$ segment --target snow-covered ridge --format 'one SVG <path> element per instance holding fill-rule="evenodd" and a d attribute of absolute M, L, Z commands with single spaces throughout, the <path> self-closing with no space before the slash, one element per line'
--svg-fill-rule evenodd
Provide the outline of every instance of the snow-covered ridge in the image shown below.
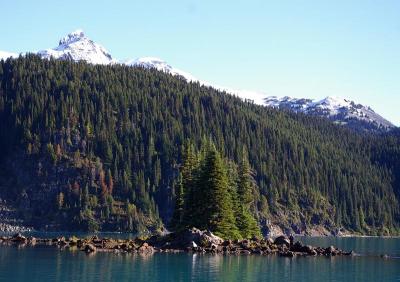
<path fill-rule="evenodd" d="M 328 118 L 339 124 L 346 124 L 350 123 L 354 124 L 358 121 L 372 126 L 380 130 L 388 130 L 395 127 L 394 125 L 372 110 L 370 107 L 355 103 L 355 102 L 348 99 L 337 97 L 327 97 L 321 100 L 315 100 L 303 98 L 297 98 L 287 97 L 279 98 L 275 96 L 272 96 L 265 98 L 265 105 L 271 107 L 290 110 L 295 112 L 299 112 Z M 366 126 L 364 125 L 358 124 L 361 128 Z"/>
<path fill-rule="evenodd" d="M 123 61 L 122 63 L 129 66 L 139 66 L 147 68 L 154 68 L 160 71 L 162 71 L 173 75 L 180 76 L 187 80 L 188 81 L 199 81 L 195 77 L 190 74 L 179 69 L 173 67 L 163 60 L 155 57 L 143 57 L 138 59 L 132 60 Z"/>
<path fill-rule="evenodd" d="M 9 52 L 1 51 L 0 52 L 0 60 L 6 60 L 8 58 L 14 58 L 18 57 L 18 54 Z"/>
<path fill-rule="evenodd" d="M 129 66 L 138 66 L 148 68 L 154 68 L 160 71 L 181 77 L 190 82 L 198 82 L 202 85 L 212 87 L 218 90 L 223 91 L 241 98 L 251 100 L 256 104 L 263 105 L 264 103 L 263 98 L 264 100 L 265 95 L 264 93 L 252 91 L 244 90 L 237 90 L 217 85 L 198 79 L 189 73 L 173 67 L 163 60 L 155 57 L 143 57 L 138 59 L 132 60 L 123 61 L 122 63 Z"/>

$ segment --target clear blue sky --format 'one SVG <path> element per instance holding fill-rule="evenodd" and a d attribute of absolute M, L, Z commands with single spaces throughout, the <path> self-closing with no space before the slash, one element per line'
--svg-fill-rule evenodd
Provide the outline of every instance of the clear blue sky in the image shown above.
<path fill-rule="evenodd" d="M 38 1 L 0 0 L 1 20 L 0 50 L 17 52 L 38 50 L 56 46 L 60 37 L 78 28 L 82 28 L 89 37 L 106 47 L 115 58 L 120 59 L 154 56 L 162 58 L 174 66 L 189 72 L 200 79 L 233 88 L 264 91 L 269 95 L 320 98 L 330 95 L 347 97 L 361 103 L 369 105 L 379 113 L 400 126 L 400 0 L 372 0 L 299 1 L 293 0 L 267 1 L 241 0 L 235 1 L 209 0 L 163 1 L 90 1 L 86 0 L 74 1 Z"/>

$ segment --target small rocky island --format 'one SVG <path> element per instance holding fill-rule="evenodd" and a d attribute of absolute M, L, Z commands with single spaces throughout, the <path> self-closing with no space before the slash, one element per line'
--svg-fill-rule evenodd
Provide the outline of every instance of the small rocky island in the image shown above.
<path fill-rule="evenodd" d="M 64 249 L 78 249 L 88 254 L 100 252 L 134 253 L 146 255 L 150 255 L 156 252 L 165 253 L 172 253 L 185 252 L 205 254 L 244 255 L 249 255 L 253 254 L 262 255 L 277 255 L 285 257 L 306 256 L 352 256 L 356 254 L 352 251 L 348 252 L 336 248 L 332 246 L 326 248 L 304 245 L 298 241 L 295 242 L 293 237 L 280 236 L 274 239 L 270 238 L 256 238 L 240 240 L 225 240 L 215 235 L 209 231 L 203 231 L 193 228 L 179 232 L 171 233 L 164 235 L 156 235 L 146 239 L 137 238 L 133 239 L 122 239 L 100 238 L 96 236 L 85 238 L 70 237 L 44 238 L 26 237 L 21 234 L 17 234 L 7 237 L 0 237 L 0 243 L 5 244 L 21 246 L 38 246 L 42 245 L 55 246 Z"/>

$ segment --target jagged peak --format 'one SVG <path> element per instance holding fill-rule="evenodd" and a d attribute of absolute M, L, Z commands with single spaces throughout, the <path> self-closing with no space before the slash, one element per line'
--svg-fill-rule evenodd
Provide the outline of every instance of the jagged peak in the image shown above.
<path fill-rule="evenodd" d="M 81 29 L 78 29 L 68 34 L 61 39 L 57 47 L 40 51 L 37 53 L 43 58 L 48 58 L 65 59 L 77 61 L 85 61 L 89 63 L 96 64 L 104 64 L 102 65 L 112 64 L 116 62 L 112 57 L 110 53 L 102 46 L 89 39 Z"/>
<path fill-rule="evenodd" d="M 61 39 L 60 38 L 59 45 L 65 45 L 70 44 L 79 40 L 83 38 L 85 38 L 85 34 L 83 30 L 82 29 L 78 29 L 68 34 Z"/>

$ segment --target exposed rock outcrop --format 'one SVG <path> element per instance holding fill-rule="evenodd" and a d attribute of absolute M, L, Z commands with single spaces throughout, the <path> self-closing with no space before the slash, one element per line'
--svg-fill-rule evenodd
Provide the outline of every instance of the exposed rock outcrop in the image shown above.
<path fill-rule="evenodd" d="M 245 255 L 255 254 L 260 255 L 269 255 L 273 254 L 285 257 L 304 256 L 325 256 L 354 255 L 354 252 L 346 252 L 333 246 L 327 248 L 304 245 L 300 241 L 294 242 L 293 237 L 278 236 L 274 241 L 270 238 L 256 238 L 240 240 L 224 240 L 211 232 L 192 228 L 180 232 L 163 235 L 154 236 L 146 240 L 138 238 L 132 239 L 121 239 L 101 238 L 94 236 L 87 238 L 81 238 L 73 237 L 66 239 L 65 237 L 49 238 L 42 238 L 26 237 L 20 234 L 8 237 L 1 237 L 0 242 L 4 244 L 11 244 L 31 246 L 38 245 L 52 245 L 63 249 L 68 248 L 77 248 L 88 254 L 107 251 L 129 253 L 135 253 L 143 255 L 150 255 L 156 252 L 168 252 L 172 253 L 185 251 L 188 252 L 199 253 Z"/>

